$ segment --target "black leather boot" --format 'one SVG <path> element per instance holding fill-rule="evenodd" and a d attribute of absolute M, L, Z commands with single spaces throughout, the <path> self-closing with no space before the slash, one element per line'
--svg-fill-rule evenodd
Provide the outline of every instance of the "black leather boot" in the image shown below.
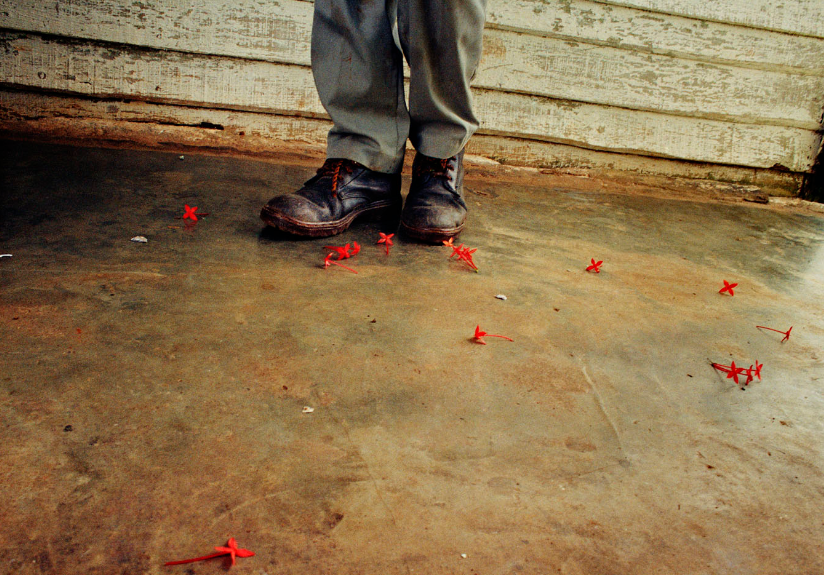
<path fill-rule="evenodd" d="M 410 237 L 432 243 L 437 243 L 458 235 L 464 227 L 467 211 L 467 207 L 462 196 L 463 170 L 462 161 L 464 153 L 462 149 L 457 155 L 447 159 L 432 158 L 419 153 L 415 157 L 412 170 L 413 174 L 409 193 L 401 215 L 401 225 L 404 232 Z"/>
<path fill-rule="evenodd" d="M 262 208 L 261 219 L 267 224 L 286 232 L 301 236 L 322 237 L 338 234 L 348 228 L 356 218 L 367 213 L 378 216 L 397 217 L 402 201 L 400 193 L 401 183 L 401 174 L 389 174 L 373 171 L 354 161 L 345 159 L 327 159 L 314 177 L 307 181 L 301 189 L 296 192 L 275 197 Z"/>

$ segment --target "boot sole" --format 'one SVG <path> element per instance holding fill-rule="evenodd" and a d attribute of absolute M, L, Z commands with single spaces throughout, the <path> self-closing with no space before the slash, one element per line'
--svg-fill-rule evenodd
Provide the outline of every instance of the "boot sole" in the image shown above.
<path fill-rule="evenodd" d="M 326 237 L 336 235 L 348 229 L 355 220 L 359 217 L 380 219 L 394 217 L 400 212 L 400 205 L 390 202 L 376 202 L 370 206 L 357 210 L 338 220 L 318 223 L 310 222 L 303 222 L 289 217 L 274 209 L 264 206 L 260 215 L 261 219 L 268 225 L 284 232 L 299 236 L 312 237 Z"/>
<path fill-rule="evenodd" d="M 401 227 L 404 234 L 412 238 L 429 243 L 437 244 L 456 236 L 465 228 L 463 223 L 459 226 L 451 229 L 435 228 L 415 228 L 408 226 L 403 222 L 401 222 Z"/>

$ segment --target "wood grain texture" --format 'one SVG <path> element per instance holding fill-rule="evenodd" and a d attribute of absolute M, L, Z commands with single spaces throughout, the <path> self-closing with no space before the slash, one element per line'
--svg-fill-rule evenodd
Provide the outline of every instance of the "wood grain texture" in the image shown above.
<path fill-rule="evenodd" d="M 277 157 L 287 154 L 290 162 L 305 158 L 316 165 L 325 154 L 325 134 L 332 125 L 328 120 L 261 113 L 219 110 L 142 102 L 102 101 L 82 98 L 0 90 L 0 130 L 29 137 L 41 135 L 49 139 L 85 140 L 108 145 L 137 143 L 142 146 L 164 149 L 185 146 Z M 622 171 L 642 175 L 659 175 L 723 181 L 758 186 L 775 194 L 796 194 L 801 183 L 800 174 L 758 169 L 671 160 L 635 155 L 595 151 L 568 145 L 481 134 L 469 141 L 468 153 L 494 158 L 507 164 L 564 170 L 581 169 L 601 173 Z"/>
<path fill-rule="evenodd" d="M 484 56 L 472 85 L 482 88 L 505 90 L 576 101 L 705 118 L 800 127 L 815 130 L 820 126 L 824 100 L 824 76 L 803 75 L 736 67 L 584 44 L 571 45 L 566 41 L 488 29 L 484 42 Z"/>
<path fill-rule="evenodd" d="M 7 55 L 0 60 L 0 82 L 30 88 L 99 96 L 313 117 L 326 117 L 317 97 L 310 70 L 305 67 L 236 59 L 218 59 L 206 56 L 74 43 L 26 35 L 3 34 Z M 767 168 L 780 164 L 793 171 L 805 171 L 811 166 L 820 135 L 811 130 L 767 125 L 745 124 L 676 116 L 482 89 L 475 91 L 477 112 L 482 121 L 481 131 L 488 133 L 570 144 L 595 149 Z"/>
<path fill-rule="evenodd" d="M 564 39 L 490 29 L 485 34 L 484 55 L 473 85 L 479 87 L 711 119 L 733 120 L 818 129 L 824 107 L 824 73 L 789 71 L 773 66 L 770 70 L 706 62 L 609 46 L 570 42 Z M 126 0 L 77 0 L 71 3 L 61 0 L 52 6 L 33 0 L 0 0 L 9 12 L 11 25 L 59 35 L 72 35 L 143 47 L 237 57 L 243 59 L 308 65 L 312 4 L 291 0 L 278 3 L 243 0 L 231 5 L 220 5 L 211 0 L 196 0 L 194 8 L 184 10 L 181 3 L 140 4 L 139 10 Z M 525 26 L 525 21 L 559 30 L 575 25 L 565 36 L 586 38 L 588 34 L 617 34 L 642 29 L 650 19 L 644 12 L 628 10 L 636 16 L 621 15 L 623 26 L 617 26 L 609 13 L 614 9 L 591 2 L 571 3 L 567 14 L 562 3 L 539 4 L 533 0 L 518 0 L 490 8 L 490 20 Z M 796 55 L 821 67 L 824 60 L 824 39 L 815 51 Z M 709 48 L 715 45 L 715 37 L 697 39 L 693 45 Z M 658 30 L 658 38 L 670 37 L 668 30 Z M 556 19 L 551 26 L 549 18 L 564 15 L 566 22 Z M 746 48 L 761 45 L 750 38 Z M 778 46 L 772 46 L 773 54 L 784 53 Z M 742 42 L 736 54 L 747 52 Z M 599 7 L 600 14 L 586 7 Z M 650 35 L 636 41 L 651 41 Z"/>
<path fill-rule="evenodd" d="M 673 15 L 654 14 L 646 10 L 587 0 L 548 2 L 541 0 L 490 0 L 487 13 L 487 27 L 516 30 L 532 34 L 610 46 L 646 53 L 660 54 L 714 63 L 723 63 L 767 69 L 806 71 L 819 75 L 824 74 L 824 39 L 773 32 L 767 30 Z"/>
<path fill-rule="evenodd" d="M 680 15 L 703 20 L 728 23 L 745 26 L 792 33 L 803 34 L 820 38 L 824 37 L 824 3 L 818 0 L 630 0 L 604 0 L 602 3 L 643 9 L 658 13 Z M 564 3 L 571 0 L 560 0 Z"/>
<path fill-rule="evenodd" d="M 246 0 L 224 3 L 215 0 L 147 1 L 137 4 L 129 0 L 57 0 L 47 3 L 37 0 L 0 0 L 0 13 L 4 14 L 3 26 L 12 29 L 157 48 L 308 65 L 313 3 L 295 0 L 266 1 Z M 513 30 L 546 37 L 610 46 L 627 50 L 766 69 L 824 74 L 824 39 L 797 36 L 685 17 L 654 15 L 645 10 L 610 5 L 588 0 L 549 2 L 542 0 L 491 0 L 488 7 L 487 28 Z"/>

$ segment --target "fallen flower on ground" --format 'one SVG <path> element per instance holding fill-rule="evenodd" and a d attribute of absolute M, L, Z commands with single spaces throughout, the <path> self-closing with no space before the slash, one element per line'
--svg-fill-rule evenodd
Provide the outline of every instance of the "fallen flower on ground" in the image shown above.
<path fill-rule="evenodd" d="M 495 337 L 505 339 L 511 342 L 514 341 L 513 339 L 502 335 L 490 334 L 481 330 L 479 324 L 476 328 L 473 339 L 478 343 L 485 345 L 487 343 L 482 339 L 485 337 Z"/>
<path fill-rule="evenodd" d="M 379 231 L 380 239 L 377 240 L 377 244 L 385 244 L 386 252 L 387 257 L 390 252 L 390 247 L 393 243 L 391 238 L 396 234 L 393 233 L 388 235 Z"/>
<path fill-rule="evenodd" d="M 357 271 L 332 259 L 334 252 L 327 254 L 324 260 L 324 268 L 328 268 L 331 265 L 335 265 L 356 274 L 358 273 Z"/>
<path fill-rule="evenodd" d="M 181 219 L 190 219 L 194 222 L 198 221 L 198 216 L 202 216 L 201 217 L 209 215 L 209 213 L 197 213 L 198 206 L 191 207 L 188 205 L 184 205 L 184 214 Z"/>
<path fill-rule="evenodd" d="M 456 255 L 460 256 L 461 252 L 463 249 L 464 245 L 462 244 L 455 246 L 451 243 L 451 239 L 450 238 L 450 243 L 444 245 L 447 245 L 453 249 L 452 253 L 449 257 L 450 259 Z"/>
<path fill-rule="evenodd" d="M 756 328 L 769 330 L 772 331 L 783 334 L 785 336 L 781 341 L 782 343 L 788 340 L 790 336 L 791 330 L 793 329 L 792 325 L 786 332 L 780 330 L 764 326 L 756 326 Z"/>
<path fill-rule="evenodd" d="M 472 255 L 477 251 L 477 247 L 470 250 L 468 247 L 464 247 L 462 243 L 453 254 L 453 256 L 457 254 L 459 259 L 463 261 L 468 265 L 475 271 L 478 272 L 479 271 L 478 267 L 474 263 Z M 455 250 L 454 246 L 452 250 Z"/>
<path fill-rule="evenodd" d="M 334 253 L 338 254 L 338 259 L 345 259 L 349 258 L 353 255 L 351 252 L 351 246 L 348 242 L 345 246 L 324 246 L 324 250 L 325 249 L 333 251 L 326 257 L 330 257 Z"/>
<path fill-rule="evenodd" d="M 730 366 L 725 366 L 721 364 L 714 363 L 710 364 L 716 369 L 723 372 L 727 373 L 727 379 L 733 379 L 737 385 L 739 382 L 739 375 L 745 372 L 744 368 L 737 367 L 733 361 Z"/>
<path fill-rule="evenodd" d="M 747 379 L 744 383 L 744 385 L 748 385 L 756 377 L 761 381 L 761 370 L 764 364 L 759 364 L 757 360 L 755 362 L 755 367 L 751 366 L 747 369 L 736 366 L 734 360 L 729 367 L 720 363 L 711 362 L 711 366 L 717 370 L 727 374 L 726 379 L 733 379 L 735 383 L 740 385 L 739 375 L 746 375 Z"/>
<path fill-rule="evenodd" d="M 207 560 L 227 555 L 231 556 L 231 564 L 236 565 L 236 557 L 246 558 L 256 555 L 250 550 L 238 547 L 235 538 L 231 537 L 228 541 L 227 546 L 216 546 L 215 549 L 218 552 L 208 555 L 190 559 L 166 562 L 165 566 L 184 564 Z"/>
<path fill-rule="evenodd" d="M 734 293 L 733 288 L 737 287 L 739 283 L 730 283 L 726 280 L 723 280 L 724 286 L 719 291 L 719 293 L 729 292 L 730 296 L 734 296 Z"/>
<path fill-rule="evenodd" d="M 587 267 L 585 271 L 592 271 L 595 273 L 600 273 L 600 267 L 603 263 L 603 260 L 596 262 L 593 257 L 591 260 L 591 264 Z"/>
<path fill-rule="evenodd" d="M 185 212 L 182 219 L 190 219 L 194 221 L 198 221 L 198 218 L 196 212 L 198 208 L 197 206 L 191 207 L 187 204 L 184 207 Z"/>
<path fill-rule="evenodd" d="M 755 360 L 755 367 L 753 371 L 754 375 L 761 381 L 761 370 L 763 366 L 763 364 L 759 364 L 757 360 Z M 752 365 L 751 368 L 752 370 Z"/>

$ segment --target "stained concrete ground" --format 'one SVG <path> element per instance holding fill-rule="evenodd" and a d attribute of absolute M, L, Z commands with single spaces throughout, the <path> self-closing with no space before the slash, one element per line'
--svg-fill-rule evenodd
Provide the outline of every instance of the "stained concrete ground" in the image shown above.
<path fill-rule="evenodd" d="M 359 223 L 335 240 L 293 241 L 265 231 L 257 215 L 262 202 L 310 177 L 312 168 L 235 158 L 7 142 L 3 144 L 0 252 L 13 254 L 0 260 L 0 455 L 0 566 L 3 573 L 223 573 L 229 566 L 224 560 L 165 568 L 163 562 L 206 554 L 232 536 L 257 555 L 239 560 L 232 572 L 261 574 L 755 574 L 824 573 L 823 451 L 824 219 L 821 215 L 658 189 L 636 194 L 623 183 L 547 174 L 510 177 L 491 169 L 468 174 L 469 225 L 460 240 L 476 249 L 477 275 L 448 257 L 449 249 L 398 240 L 388 257 L 376 244 L 379 226 Z M 762 377 L 743 389 L 710 367 L 709 360 L 748 366 L 757 359 L 764 364 Z M 321 266 L 324 244 L 354 242 L 364 247 L 350 263 L 359 273 Z M 476 325 L 515 340 L 490 339 L 486 347 L 470 340 Z M 185 203 L 210 214 L 189 227 L 180 218 Z M 591 257 L 605 261 L 600 275 L 583 271 Z M 717 293 L 724 279 L 739 284 L 733 297 Z M 789 341 L 756 325 L 793 330 Z"/>

